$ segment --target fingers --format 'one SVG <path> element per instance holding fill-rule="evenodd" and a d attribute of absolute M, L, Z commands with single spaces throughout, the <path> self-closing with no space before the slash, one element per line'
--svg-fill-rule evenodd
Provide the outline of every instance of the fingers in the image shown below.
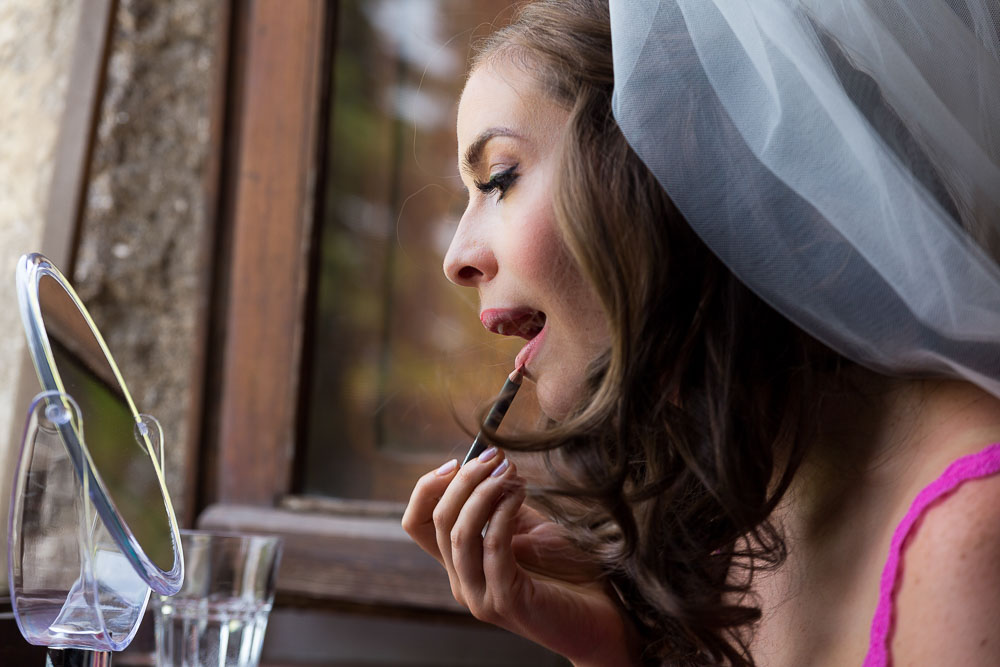
<path fill-rule="evenodd" d="M 485 560 L 493 557 L 494 549 L 490 537 L 490 527 L 499 521 L 510 522 L 511 518 L 508 513 L 501 516 L 497 513 L 505 498 L 522 490 L 524 486 L 517 477 L 513 464 L 508 468 L 505 461 L 497 465 L 486 480 L 478 485 L 462 508 L 450 532 L 450 544 L 454 569 L 467 600 L 471 597 L 480 597 L 487 585 Z M 512 531 L 507 530 L 508 542 Z"/>
<path fill-rule="evenodd" d="M 496 569 L 485 561 L 497 557 L 509 559 L 506 571 L 516 567 L 510 545 L 517 509 L 523 500 L 523 481 L 518 478 L 514 467 L 499 450 L 492 448 L 459 469 L 456 462 L 450 461 L 437 470 L 426 474 L 417 482 L 402 520 L 403 528 L 419 545 L 446 567 L 454 597 L 476 614 L 491 596 L 487 594 L 487 568 Z M 507 540 L 506 548 L 493 544 L 498 537 Z M 484 536 L 489 541 L 484 552 Z M 500 581 L 495 587 L 510 584 Z"/>
<path fill-rule="evenodd" d="M 426 474 L 420 478 L 414 488 L 402 519 L 402 527 L 419 546 L 434 557 L 443 565 L 444 561 L 438 548 L 433 519 L 434 510 L 448 486 L 458 470 L 458 463 L 456 459 L 452 459 L 437 469 Z"/>
<path fill-rule="evenodd" d="M 470 526 L 467 520 L 456 526 L 460 515 L 467 504 L 473 505 L 473 510 L 485 503 L 489 504 L 486 514 L 499 497 L 499 480 L 505 476 L 509 464 L 498 448 L 492 447 L 460 469 L 442 496 L 433 512 L 433 519 L 438 550 L 455 587 L 453 556 L 454 548 L 475 548 L 480 541 L 486 518 L 479 524 L 477 533 L 475 526 Z M 496 477 L 490 477 L 497 470 L 503 471 Z M 473 515 L 482 517 L 482 510 Z M 481 483 L 484 488 L 479 490 Z"/>
<path fill-rule="evenodd" d="M 479 613 L 473 612 L 478 618 L 496 622 L 495 618 L 483 618 L 491 613 L 500 619 L 509 619 L 517 615 L 522 579 L 524 574 L 515 557 L 512 546 L 515 530 L 516 518 L 525 498 L 525 490 L 523 485 L 518 485 L 506 492 L 499 500 L 484 534 L 482 544 L 482 586 L 480 596 L 483 608 Z"/>

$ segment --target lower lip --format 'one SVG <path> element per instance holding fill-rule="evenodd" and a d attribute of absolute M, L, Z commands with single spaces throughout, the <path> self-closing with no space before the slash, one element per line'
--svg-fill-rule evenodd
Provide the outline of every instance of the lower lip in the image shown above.
<path fill-rule="evenodd" d="M 523 347 L 517 355 L 515 361 L 515 368 L 526 367 L 530 363 L 547 332 L 547 325 Z"/>

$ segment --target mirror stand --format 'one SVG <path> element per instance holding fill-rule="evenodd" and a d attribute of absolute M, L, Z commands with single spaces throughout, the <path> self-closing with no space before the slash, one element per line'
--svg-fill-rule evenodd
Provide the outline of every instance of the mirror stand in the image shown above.
<path fill-rule="evenodd" d="M 112 659 L 112 651 L 94 651 L 75 649 L 48 649 L 45 667 L 110 667 Z"/>
<path fill-rule="evenodd" d="M 138 411 L 105 342 L 81 300 L 63 275 L 44 256 L 32 254 L 21 257 L 16 272 L 18 301 L 29 351 L 41 388 L 28 409 L 13 486 L 8 527 L 8 581 L 14 615 L 22 635 L 29 643 L 49 648 L 46 663 L 52 667 L 107 667 L 114 651 L 122 651 L 132 642 L 153 590 L 162 595 L 175 595 L 182 585 L 184 569 L 179 530 L 164 478 L 163 432 L 157 420 Z"/>
<path fill-rule="evenodd" d="M 83 421 L 78 402 L 67 393 L 46 390 L 35 397 L 28 412 L 14 484 L 9 540 L 12 605 L 20 631 L 30 643 L 49 647 L 46 665 L 53 667 L 104 667 L 111 664 L 111 651 L 123 649 L 131 641 L 150 596 L 148 584 L 129 564 L 118 544 L 113 540 L 92 498 L 98 484 L 87 466 L 89 456 L 82 441 Z M 71 438 L 81 438 L 79 449 L 65 446 Z"/>

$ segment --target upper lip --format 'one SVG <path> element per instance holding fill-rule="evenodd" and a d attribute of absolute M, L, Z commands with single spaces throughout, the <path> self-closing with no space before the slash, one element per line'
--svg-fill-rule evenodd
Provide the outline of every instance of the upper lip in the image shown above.
<path fill-rule="evenodd" d="M 482 324 L 491 332 L 503 335 L 514 335 L 530 340 L 540 332 L 545 323 L 545 316 L 542 312 L 529 308 L 492 308 L 481 311 L 480 317 Z"/>

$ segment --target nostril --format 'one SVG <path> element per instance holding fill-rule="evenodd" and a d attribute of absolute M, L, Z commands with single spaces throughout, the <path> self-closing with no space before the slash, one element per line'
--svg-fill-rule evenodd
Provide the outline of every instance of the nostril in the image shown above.
<path fill-rule="evenodd" d="M 483 275 L 482 271 L 479 270 L 472 266 L 466 265 L 457 272 L 457 277 L 464 282 L 471 282 Z"/>

